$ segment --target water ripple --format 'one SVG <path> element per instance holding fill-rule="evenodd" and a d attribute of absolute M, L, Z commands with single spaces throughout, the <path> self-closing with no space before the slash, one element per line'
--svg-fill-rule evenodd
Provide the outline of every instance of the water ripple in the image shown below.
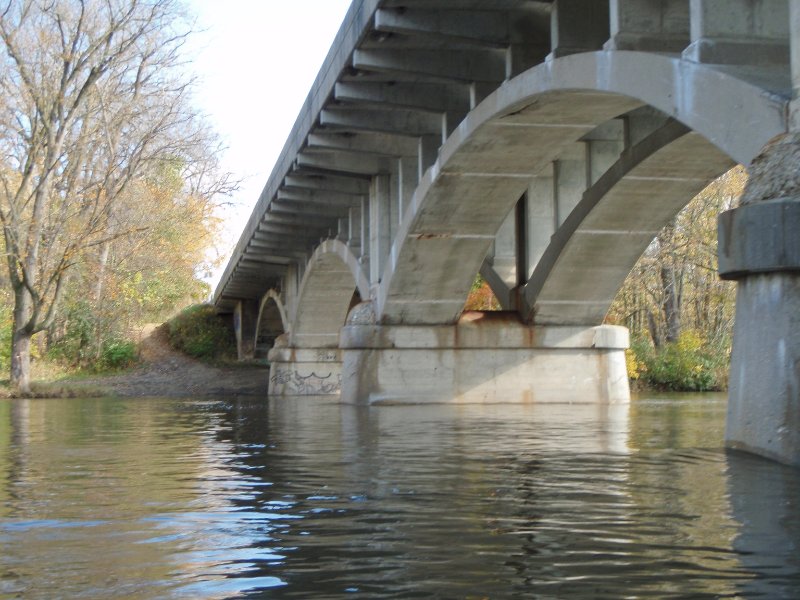
<path fill-rule="evenodd" d="M 708 397 L 693 401 L 660 399 L 625 407 L 397 406 L 363 409 L 319 402 L 119 400 L 15 401 L 0 406 L 0 598 L 68 598 L 523 598 L 800 598 L 800 476 L 796 470 L 721 450 L 724 404 Z"/>

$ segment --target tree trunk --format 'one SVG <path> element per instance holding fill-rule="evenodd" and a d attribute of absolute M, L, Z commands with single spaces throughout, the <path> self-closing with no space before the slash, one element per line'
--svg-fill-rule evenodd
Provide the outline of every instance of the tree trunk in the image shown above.
<path fill-rule="evenodd" d="M 30 393 L 30 352 L 32 336 L 27 327 L 30 316 L 30 308 L 31 300 L 28 292 L 23 288 L 15 291 L 15 299 L 11 356 L 11 388 L 17 392 L 26 395 Z"/>
<path fill-rule="evenodd" d="M 676 342 L 680 336 L 681 324 L 680 306 L 681 300 L 675 276 L 674 267 L 662 262 L 661 271 L 661 277 L 663 292 L 663 309 L 666 327 L 665 341 L 669 343 Z"/>
<path fill-rule="evenodd" d="M 99 306 L 103 294 L 105 281 L 105 277 L 110 250 L 111 242 L 106 240 L 101 246 L 100 254 L 98 259 L 97 278 L 94 293 L 94 298 L 95 304 Z"/>
<path fill-rule="evenodd" d="M 648 329 L 655 348 L 659 348 L 662 346 L 662 342 L 661 337 L 658 330 L 658 326 L 655 318 L 653 314 L 649 309 L 646 312 Z"/>

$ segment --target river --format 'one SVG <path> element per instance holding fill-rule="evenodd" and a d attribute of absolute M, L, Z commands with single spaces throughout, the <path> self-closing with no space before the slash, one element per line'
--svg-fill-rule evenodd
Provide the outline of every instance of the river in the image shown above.
<path fill-rule="evenodd" d="M 316 399 L 270 401 L 258 400 L 88 399 L 0 401 L 0 598 L 594 598 L 800 598 L 800 471 L 722 448 L 725 402 L 721 395 L 640 397 L 627 408 L 578 405 L 403 405 L 358 408 Z"/>

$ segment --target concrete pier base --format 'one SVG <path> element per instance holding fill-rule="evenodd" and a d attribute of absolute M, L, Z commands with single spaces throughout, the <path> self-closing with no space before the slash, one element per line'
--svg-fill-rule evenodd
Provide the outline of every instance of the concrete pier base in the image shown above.
<path fill-rule="evenodd" d="M 736 316 L 730 374 L 726 442 L 729 447 L 745 450 L 800 467 L 800 238 L 797 233 L 800 226 L 800 199 L 793 197 L 745 205 L 722 214 L 719 221 L 719 266 L 721 277 L 737 280 Z"/>
<path fill-rule="evenodd" d="M 750 451 L 789 464 L 800 466 L 800 274 L 775 273 L 749 276 L 738 281 L 734 343 L 731 363 L 726 438 L 727 446 Z"/>
<path fill-rule="evenodd" d="M 283 347 L 275 347 L 269 351 L 268 358 L 270 362 L 270 375 L 268 393 L 270 397 L 281 396 L 338 396 L 341 390 L 342 374 L 340 351 L 336 349 L 302 349 Z"/>
<path fill-rule="evenodd" d="M 352 403 L 442 402 L 545 403 L 626 403 L 630 398 L 624 351 L 628 346 L 628 333 L 625 328 L 612 326 L 588 327 L 534 327 L 521 324 L 515 315 L 507 313 L 468 313 L 454 326 L 392 326 L 369 324 L 349 324 L 342 329 L 340 337 L 342 352 L 342 401 Z"/>

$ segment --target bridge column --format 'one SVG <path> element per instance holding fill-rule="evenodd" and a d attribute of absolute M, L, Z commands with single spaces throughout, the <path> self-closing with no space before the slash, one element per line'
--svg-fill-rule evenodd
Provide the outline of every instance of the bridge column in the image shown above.
<path fill-rule="evenodd" d="M 351 403 L 434 402 L 455 402 L 622 403 L 630 401 L 624 351 L 628 344 L 628 333 L 625 328 L 612 326 L 586 327 L 538 327 L 521 324 L 515 313 L 468 312 L 455 325 L 435 326 L 406 325 L 392 326 L 375 324 L 369 303 L 354 308 L 339 336 L 343 354 L 342 377 L 342 401 Z"/>
<path fill-rule="evenodd" d="M 722 278 L 737 280 L 736 317 L 731 365 L 726 440 L 730 447 L 744 449 L 800 467 L 800 235 L 800 134 L 790 133 L 766 150 L 753 164 L 742 207 L 721 214 L 719 221 L 719 267 Z"/>
<path fill-rule="evenodd" d="M 719 269 L 721 277 L 737 281 L 736 317 L 731 362 L 726 440 L 728 446 L 746 450 L 800 467 L 800 235 L 800 121 L 797 117 L 797 102 L 800 95 L 800 0 L 790 0 L 790 15 L 793 98 L 789 133 L 772 140 L 749 167 L 749 179 L 740 207 L 720 215 L 718 226 Z"/>
<path fill-rule="evenodd" d="M 683 51 L 683 59 L 701 63 L 744 64 L 787 64 L 789 52 L 788 2 L 784 0 L 690 0 L 690 28 L 691 44 Z"/>
<path fill-rule="evenodd" d="M 237 355 L 239 360 L 254 359 L 256 343 L 257 324 L 259 308 L 259 303 L 255 300 L 241 300 L 236 305 L 234 312 L 234 328 L 237 345 Z"/>

